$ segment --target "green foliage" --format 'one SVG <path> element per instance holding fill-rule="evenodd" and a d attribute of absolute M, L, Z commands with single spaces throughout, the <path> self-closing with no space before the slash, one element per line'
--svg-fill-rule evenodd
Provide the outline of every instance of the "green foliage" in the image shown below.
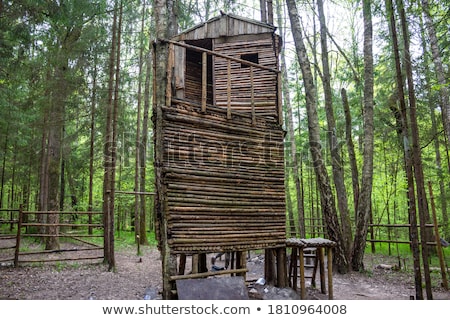
<path fill-rule="evenodd" d="M 136 250 L 136 247 L 135 236 L 134 232 L 128 231 L 122 231 L 117 233 L 116 234 L 115 239 L 115 243 L 117 247 L 118 250 Z M 149 232 L 147 233 L 147 237 L 149 240 L 150 246 L 156 246 L 157 244 L 154 232 Z"/>
<path fill-rule="evenodd" d="M 399 244 L 377 243 L 375 246 L 375 254 L 372 255 L 372 248 L 369 244 L 366 248 L 366 254 L 371 256 L 371 259 L 375 260 L 386 261 L 390 261 L 390 264 L 393 265 L 398 266 L 400 270 L 403 270 L 409 272 L 413 270 L 413 259 L 411 251 L 409 244 Z M 435 251 L 429 256 L 429 261 L 430 269 L 435 270 L 440 270 L 440 266 L 439 257 Z M 447 248 L 443 248 L 443 253 L 446 269 L 450 264 L 450 253 Z M 438 275 L 440 277 L 439 271 L 435 271 Z"/>

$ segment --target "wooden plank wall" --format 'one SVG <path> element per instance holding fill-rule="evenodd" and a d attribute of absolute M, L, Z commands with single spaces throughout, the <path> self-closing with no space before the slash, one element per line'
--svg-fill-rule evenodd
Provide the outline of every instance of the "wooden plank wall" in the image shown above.
<path fill-rule="evenodd" d="M 259 119 L 255 126 L 252 122 L 251 115 L 234 113 L 232 119 L 227 119 L 226 109 L 209 106 L 203 114 L 200 108 L 182 100 L 175 100 L 175 105 L 163 108 L 162 134 L 163 138 L 163 183 L 165 187 L 165 201 L 164 206 L 166 211 L 168 242 L 172 253 L 192 253 L 285 247 L 285 204 L 283 142 L 284 132 L 276 122 Z"/>
<path fill-rule="evenodd" d="M 186 100 L 194 101 L 200 104 L 202 97 L 202 53 L 197 51 L 190 50 L 185 50 L 186 54 L 185 61 L 186 61 L 185 68 L 182 68 L 183 71 L 185 71 L 180 78 L 184 78 L 183 82 L 185 84 L 183 96 Z M 207 80 L 208 84 L 207 89 L 207 104 L 213 104 L 212 96 L 213 98 L 212 85 L 212 56 L 208 55 L 207 61 L 208 61 L 207 75 Z M 178 61 L 177 62 L 177 67 L 174 69 L 181 69 Z"/>
<path fill-rule="evenodd" d="M 275 28 L 266 24 L 257 22 L 256 20 L 246 19 L 242 17 L 227 15 L 213 18 L 204 23 L 184 32 L 173 39 L 180 40 L 189 40 L 210 39 L 240 35 L 259 34 L 274 32 Z"/>
<path fill-rule="evenodd" d="M 260 68 L 253 68 L 253 76 L 251 75 L 249 67 L 244 67 L 238 62 L 231 61 L 231 109 L 238 111 L 251 113 L 252 107 L 252 96 L 251 83 L 253 77 L 253 88 L 254 106 L 256 115 L 265 117 L 277 121 L 278 117 L 277 98 L 277 74 Z M 258 64 L 278 70 L 277 59 L 274 50 L 273 37 L 261 37 L 260 40 L 231 42 L 227 43 L 216 43 L 214 49 L 216 52 L 229 55 L 236 58 L 240 58 L 244 55 L 258 53 Z M 228 63 L 226 59 L 219 57 L 214 57 L 214 64 L 215 105 L 222 107 L 227 107 Z"/>

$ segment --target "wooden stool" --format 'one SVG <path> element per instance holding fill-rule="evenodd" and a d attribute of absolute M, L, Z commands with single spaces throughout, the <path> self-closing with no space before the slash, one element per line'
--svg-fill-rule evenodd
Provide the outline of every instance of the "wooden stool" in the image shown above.
<path fill-rule="evenodd" d="M 305 299 L 306 297 L 305 274 L 304 253 L 305 249 L 316 248 L 316 258 L 319 266 L 321 287 L 321 292 L 325 294 L 327 293 L 325 282 L 325 254 L 324 250 L 327 249 L 328 288 L 328 296 L 329 300 L 333 299 L 332 268 L 332 249 L 336 246 L 335 242 L 327 239 L 319 238 L 303 239 L 291 238 L 286 240 L 286 246 L 291 248 L 291 260 L 289 268 L 289 284 L 291 284 L 291 277 L 292 279 L 292 288 L 297 291 L 297 259 L 299 260 L 300 282 L 300 289 L 301 299 Z M 314 268 L 314 276 L 316 271 Z"/>

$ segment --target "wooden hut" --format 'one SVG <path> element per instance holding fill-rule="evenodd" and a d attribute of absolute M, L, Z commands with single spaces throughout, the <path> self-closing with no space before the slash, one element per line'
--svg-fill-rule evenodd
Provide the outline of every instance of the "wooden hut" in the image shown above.
<path fill-rule="evenodd" d="M 278 251 L 275 260 L 266 266 L 266 277 L 276 279 L 283 286 L 287 274 L 284 268 L 286 233 L 284 171 L 284 157 L 280 81 L 278 58 L 281 42 L 274 26 L 264 23 L 229 14 L 223 14 L 164 41 L 169 45 L 166 97 L 166 105 L 158 107 L 154 114 L 155 136 L 155 171 L 157 191 L 155 203 L 159 246 L 163 256 L 163 298 L 173 298 L 176 279 L 210 276 L 205 254 L 217 252 L 236 252 L 231 269 L 220 272 L 245 276 L 246 266 L 245 251 L 250 250 L 266 250 Z M 185 275 L 186 256 L 192 257 L 192 267 L 189 275 Z"/>

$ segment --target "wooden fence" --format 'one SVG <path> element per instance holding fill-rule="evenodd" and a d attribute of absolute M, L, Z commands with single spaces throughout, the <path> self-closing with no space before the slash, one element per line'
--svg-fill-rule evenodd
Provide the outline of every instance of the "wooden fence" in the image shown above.
<path fill-rule="evenodd" d="M 14 261 L 14 255 L 9 253 L 14 251 L 16 247 L 16 240 L 17 236 L 13 233 L 12 233 L 14 229 L 18 222 L 18 215 L 19 209 L 14 209 L 0 208 L 0 264 Z M 8 227 L 2 228 L 4 224 Z M 6 230 L 6 233 L 1 232 Z"/>
<path fill-rule="evenodd" d="M 372 253 L 375 253 L 375 243 L 388 243 L 389 255 L 391 255 L 391 245 L 406 244 L 410 245 L 413 243 L 409 240 L 399 239 L 398 235 L 396 238 L 394 231 L 394 240 L 392 234 L 392 229 L 399 229 L 410 228 L 412 224 L 369 224 L 370 232 L 370 237 L 366 240 L 371 243 L 372 249 Z M 442 285 L 447 291 L 448 289 L 447 276 L 448 268 L 446 264 L 443 250 L 442 241 L 439 234 L 438 225 L 435 214 L 433 211 L 433 223 L 424 225 L 425 228 L 433 228 L 435 239 L 435 241 L 431 241 L 423 242 L 419 241 L 419 245 L 435 246 L 437 255 L 439 259 L 439 262 L 442 279 Z M 374 228 L 387 228 L 388 239 L 374 239 Z M 421 228 L 418 225 L 417 228 Z"/>
<path fill-rule="evenodd" d="M 103 242 L 104 230 L 102 217 L 103 213 L 90 211 L 83 212 L 79 211 L 24 211 L 21 205 L 20 209 L 0 209 L 0 213 L 5 211 L 12 212 L 9 219 L 0 219 L 0 224 L 10 224 L 11 231 L 16 224 L 16 233 L 4 234 L 0 236 L 0 240 L 9 240 L 1 242 L 7 245 L 0 245 L 0 250 L 14 250 L 14 254 L 9 256 L 5 254 L 0 255 L 0 262 L 13 262 L 15 266 L 26 263 L 37 263 L 104 259 Z M 64 241 L 59 241 L 59 248 L 52 250 L 46 250 L 41 248 L 42 241 L 29 241 L 25 247 L 23 241 L 25 238 L 30 239 L 45 239 L 51 237 L 56 237 L 60 239 L 64 238 Z M 59 215 L 60 219 L 58 223 L 46 223 L 45 218 L 49 215 L 55 215 Z M 76 223 L 74 217 L 80 218 L 78 216 L 87 216 L 88 223 Z M 100 223 L 93 223 L 91 219 L 97 215 L 101 216 Z M 95 239 L 101 238 L 101 241 L 92 242 Z M 93 233 L 93 229 L 98 230 Z"/>

